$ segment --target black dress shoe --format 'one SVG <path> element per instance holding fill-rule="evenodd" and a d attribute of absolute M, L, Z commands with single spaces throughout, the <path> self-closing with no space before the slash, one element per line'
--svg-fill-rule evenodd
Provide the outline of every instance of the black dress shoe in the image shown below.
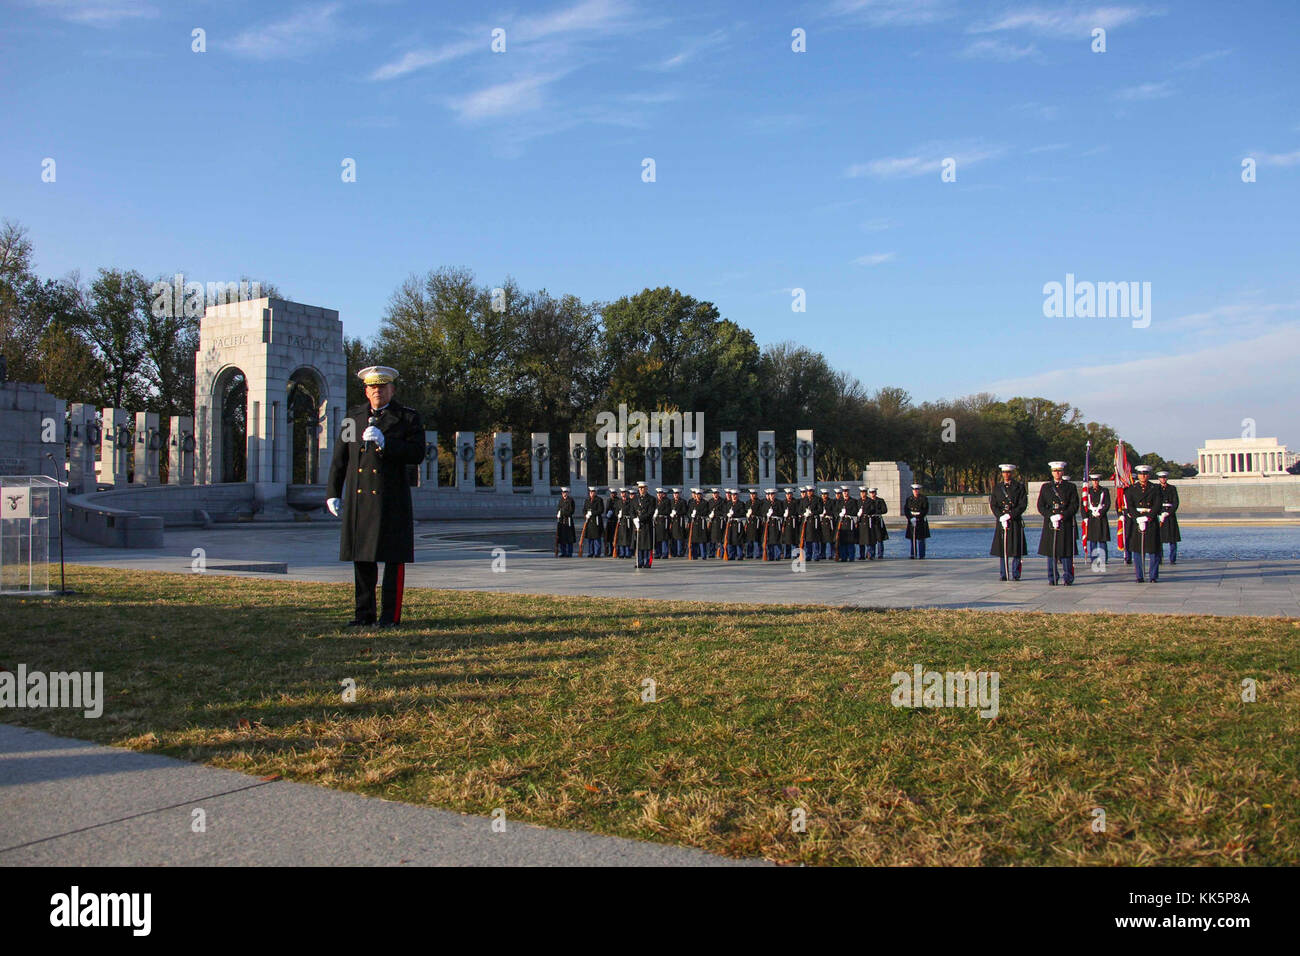
<path fill-rule="evenodd" d="M 373 620 L 354 619 L 346 623 L 346 627 L 367 627 L 374 626 L 376 622 Z"/>
<path fill-rule="evenodd" d="M 388 621 L 380 621 L 377 625 L 379 629 L 391 629 L 400 627 L 399 623 Z"/>

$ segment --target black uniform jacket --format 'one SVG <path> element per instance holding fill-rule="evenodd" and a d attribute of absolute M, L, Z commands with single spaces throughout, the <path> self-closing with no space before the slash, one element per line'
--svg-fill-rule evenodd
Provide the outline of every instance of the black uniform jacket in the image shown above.
<path fill-rule="evenodd" d="M 1131 551 L 1152 554 L 1161 554 L 1161 535 L 1157 526 L 1158 516 L 1163 511 L 1163 498 L 1160 487 L 1155 482 L 1148 482 L 1145 491 L 1138 482 L 1125 489 L 1126 533 L 1126 547 Z M 1138 526 L 1136 520 L 1140 515 L 1149 518 L 1145 535 Z"/>
<path fill-rule="evenodd" d="M 1038 551 L 1040 555 L 1058 558 L 1075 556 L 1078 552 L 1077 546 L 1078 530 L 1075 518 L 1079 511 L 1080 501 L 1078 489 L 1072 482 L 1062 481 L 1058 485 L 1053 481 L 1047 481 L 1041 486 L 1036 509 L 1044 517 Z M 1049 519 L 1054 513 L 1062 516 L 1060 528 L 1054 529 Z"/>
<path fill-rule="evenodd" d="M 1162 514 L 1166 515 L 1165 520 L 1160 522 L 1160 538 L 1163 543 L 1176 542 L 1180 541 L 1181 537 L 1176 514 L 1179 504 L 1178 490 L 1172 484 L 1168 484 L 1161 488 L 1162 496 Z"/>
<path fill-rule="evenodd" d="M 414 561 L 412 504 L 406 467 L 424 461 L 425 447 L 424 429 L 419 412 L 391 400 L 374 423 L 385 436 L 385 445 L 381 451 L 374 442 L 362 442 L 362 435 L 368 426 L 371 410 L 368 404 L 350 409 L 334 453 L 328 480 L 328 497 L 342 498 L 340 561 L 410 563 Z M 349 435 L 355 440 L 344 442 L 341 435 Z"/>
<path fill-rule="evenodd" d="M 910 518 L 915 518 L 914 524 L 909 523 L 906 533 L 906 538 L 911 540 L 914 536 L 918 539 L 926 539 L 931 536 L 927 517 L 929 509 L 928 497 L 923 494 L 918 495 L 909 495 L 905 500 L 903 508 L 904 513 Z"/>
<path fill-rule="evenodd" d="M 1024 484 L 1012 478 L 1010 482 L 997 482 L 990 496 L 990 507 L 992 512 L 998 519 L 994 527 L 994 537 L 990 551 L 990 555 L 1003 557 L 1004 541 L 1007 546 L 1008 556 L 1023 557 L 1027 552 L 1027 544 L 1024 531 L 1023 515 L 1027 507 L 1027 491 Z M 1004 529 L 1000 519 L 1003 514 L 1009 514 L 1011 518 L 1008 527 Z"/>
<path fill-rule="evenodd" d="M 1084 509 L 1084 515 L 1087 531 L 1087 539 L 1090 545 L 1111 541 L 1108 513 L 1111 502 L 1109 490 L 1102 485 L 1094 492 L 1090 486 L 1085 490 L 1088 497 L 1088 504 Z M 1101 513 L 1097 516 L 1093 516 L 1091 508 L 1098 508 Z"/>

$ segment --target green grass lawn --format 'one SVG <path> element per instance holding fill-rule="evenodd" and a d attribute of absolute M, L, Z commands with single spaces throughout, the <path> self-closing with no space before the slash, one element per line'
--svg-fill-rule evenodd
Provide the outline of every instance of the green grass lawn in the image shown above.
<path fill-rule="evenodd" d="M 1300 622 L 1282 619 L 860 610 L 638 601 L 420 590 L 407 591 L 403 630 L 355 632 L 340 625 L 350 616 L 352 586 L 70 567 L 72 598 L 0 601 L 0 667 L 104 671 L 107 702 L 97 721 L 66 710 L 0 710 L 1 721 L 218 766 L 480 814 L 500 808 L 513 820 L 682 844 L 731 855 L 820 864 L 1294 864 L 1300 861 Z M 895 709 L 890 675 L 918 664 L 934 670 L 991 670 L 1000 673 L 999 716 L 985 720 L 973 709 Z M 1258 700 L 1242 702 L 1242 679 L 1256 679 Z M 657 701 L 642 702 L 644 678 L 655 680 Z M 795 808 L 806 812 L 806 833 L 791 828 Z M 355 703 L 341 700 L 346 678 L 356 681 Z M 1105 810 L 1106 832 L 1091 829 L 1097 806 Z"/>

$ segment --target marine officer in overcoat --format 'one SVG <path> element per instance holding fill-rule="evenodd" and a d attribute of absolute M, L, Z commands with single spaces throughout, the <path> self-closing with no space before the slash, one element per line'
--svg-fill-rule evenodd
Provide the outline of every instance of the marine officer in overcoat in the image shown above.
<path fill-rule="evenodd" d="M 405 564 L 414 562 L 413 510 L 406 466 L 419 464 L 425 457 L 424 429 L 419 412 L 395 401 L 397 370 L 373 365 L 357 373 L 364 384 L 367 403 L 348 410 L 330 466 L 326 504 L 331 514 L 342 517 L 340 560 L 354 562 L 355 616 L 348 626 L 395 626 L 400 624 Z M 383 562 L 382 611 L 377 614 L 376 595 L 379 562 Z"/>

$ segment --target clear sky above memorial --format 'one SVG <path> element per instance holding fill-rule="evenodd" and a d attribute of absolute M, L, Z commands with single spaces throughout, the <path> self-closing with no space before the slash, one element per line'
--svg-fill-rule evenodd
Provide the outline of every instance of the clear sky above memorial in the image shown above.
<path fill-rule="evenodd" d="M 1235 436 L 1248 416 L 1262 433 L 1300 444 L 1300 414 L 1291 394 L 1300 352 L 1296 211 L 1300 206 L 1300 105 L 1295 61 L 1300 3 L 1044 4 L 900 0 L 706 4 L 591 0 L 502 5 L 479 2 L 134 3 L 127 0 L 35 0 L 5 4 L 3 36 L 4 135 L 0 137 L 0 214 L 29 228 L 41 275 L 116 266 L 224 282 L 246 275 L 275 281 L 290 298 L 339 310 L 348 335 L 371 335 L 391 291 L 410 271 L 464 264 L 482 279 L 603 300 L 665 283 L 711 301 L 765 343 L 795 338 L 873 386 L 901 385 L 919 400 L 987 391 L 1069 400 L 1140 446 L 1186 462 L 1206 438 Z M 1089 282 L 1150 282 L 1150 320 L 1045 318 L 1043 286 L 1069 275 Z M 791 312 L 792 288 L 806 290 L 807 312 Z M 57 181 L 41 182 L 43 159 L 57 160 Z M 955 159 L 956 182 L 940 181 L 945 158 Z M 505 29 L 505 53 L 491 51 L 493 29 Z M 356 160 L 356 182 L 341 181 L 344 159 Z M 194 28 L 205 30 L 206 53 L 192 52 Z M 794 29 L 806 30 L 806 53 L 792 51 Z M 1106 29 L 1106 52 L 1093 52 L 1095 27 Z M 1255 160 L 1256 182 L 1242 182 L 1244 158 Z M 655 160 L 655 182 L 643 182 L 643 159 Z"/>

